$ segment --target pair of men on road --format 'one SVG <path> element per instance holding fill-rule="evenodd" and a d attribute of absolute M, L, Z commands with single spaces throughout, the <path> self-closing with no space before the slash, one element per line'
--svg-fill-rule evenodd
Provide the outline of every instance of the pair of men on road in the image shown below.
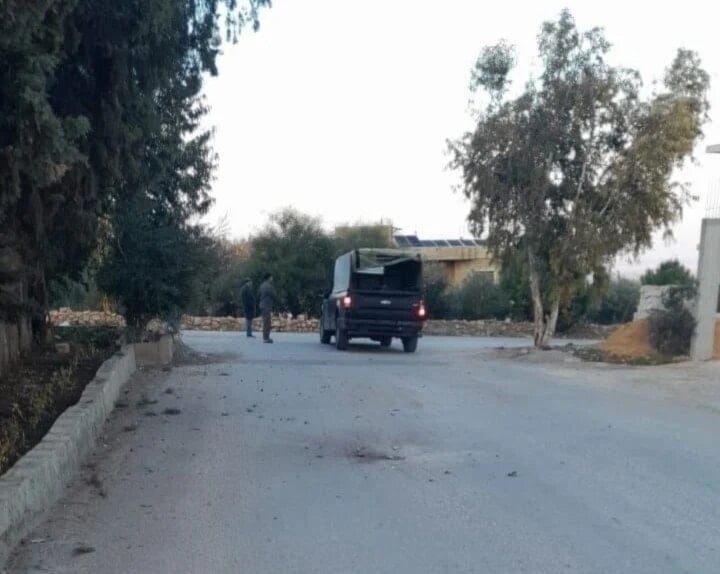
<path fill-rule="evenodd" d="M 263 278 L 263 282 L 260 286 L 259 291 L 259 309 L 262 317 L 263 333 L 263 343 L 274 343 L 270 336 L 271 326 L 271 318 L 273 307 L 277 299 L 276 293 L 272 281 L 272 274 L 266 274 Z M 250 338 L 254 338 L 253 331 L 253 320 L 255 316 L 256 308 L 256 301 L 252 281 L 249 277 L 244 283 L 240 292 L 246 323 L 246 335 Z"/>

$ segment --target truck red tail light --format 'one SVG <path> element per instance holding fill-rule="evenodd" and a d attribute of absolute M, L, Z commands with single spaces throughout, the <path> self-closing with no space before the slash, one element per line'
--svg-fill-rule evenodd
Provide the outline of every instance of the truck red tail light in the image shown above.
<path fill-rule="evenodd" d="M 421 301 L 418 307 L 417 314 L 420 319 L 426 319 L 427 314 L 427 310 L 424 302 Z"/>

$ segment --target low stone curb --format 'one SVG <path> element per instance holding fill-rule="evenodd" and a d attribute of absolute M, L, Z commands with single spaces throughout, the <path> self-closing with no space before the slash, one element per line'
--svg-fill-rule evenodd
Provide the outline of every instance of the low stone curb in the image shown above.
<path fill-rule="evenodd" d="M 113 410 L 121 389 L 136 369 L 135 355 L 133 346 L 125 346 L 102 364 L 92 381 L 87 385 L 77 404 L 67 409 L 55 422 L 43 439 L 0 478 L 0 569 L 4 565 L 13 549 L 36 525 L 45 513 L 62 495 L 65 487 L 78 470 L 82 462 L 94 446 L 107 417 Z"/>

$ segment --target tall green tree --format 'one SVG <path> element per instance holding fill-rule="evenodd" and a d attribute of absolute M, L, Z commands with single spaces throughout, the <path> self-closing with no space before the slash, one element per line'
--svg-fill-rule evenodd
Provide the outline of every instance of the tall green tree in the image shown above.
<path fill-rule="evenodd" d="M 684 286 L 694 284 L 695 280 L 692 272 L 680 263 L 678 259 L 662 261 L 656 269 L 649 269 L 641 276 L 641 283 L 644 285 L 662 285 L 660 286 L 671 285 Z"/>
<path fill-rule="evenodd" d="M 216 61 L 223 33 L 232 39 L 247 22 L 257 27 L 257 11 L 270 0 L 21 0 L 0 1 L 0 226 L 0 337 L 29 344 L 30 319 L 33 333 L 43 334 L 47 281 L 63 275 L 78 277 L 98 246 L 98 238 L 123 234 L 115 228 L 127 219 L 117 215 L 128 205 L 147 207 L 146 217 L 152 221 L 171 221 L 181 231 L 189 217 L 206 211 L 211 201 L 208 192 L 214 161 L 210 145 L 210 133 L 199 128 L 206 109 L 200 95 L 204 73 L 217 74 Z"/>
<path fill-rule="evenodd" d="M 392 226 L 383 224 L 371 224 L 357 223 L 337 227 L 332 238 L 335 249 L 336 256 L 343 254 L 355 249 L 362 248 L 389 248 L 393 246 L 392 233 Z"/>
<path fill-rule="evenodd" d="M 127 322 L 131 340 L 139 338 L 150 319 L 158 317 L 175 324 L 179 323 L 181 313 L 192 300 L 199 285 L 198 268 L 202 270 L 208 250 L 203 249 L 203 229 L 194 226 L 181 224 L 171 216 L 163 213 L 151 213 L 147 198 L 138 198 L 125 204 L 123 210 L 116 213 L 111 247 L 104 256 L 97 277 L 99 287 L 116 301 Z"/>
<path fill-rule="evenodd" d="M 286 209 L 272 215 L 266 227 L 252 239 L 249 266 L 257 285 L 265 273 L 273 274 L 276 289 L 281 303 L 280 308 L 289 312 L 294 316 L 302 313 L 315 314 L 319 311 L 320 297 L 327 289 L 331 282 L 332 265 L 335 251 L 332 240 L 324 230 L 319 219 L 299 212 L 293 209 Z"/>
<path fill-rule="evenodd" d="M 63 257 L 57 257 L 58 248 L 48 242 L 48 238 L 63 223 L 63 211 L 71 211 L 83 201 L 76 189 L 61 188 L 61 183 L 75 167 L 87 160 L 78 147 L 90 128 L 88 119 L 79 114 L 57 113 L 48 97 L 58 63 L 67 57 L 68 47 L 65 25 L 67 19 L 77 7 L 77 1 L 6 0 L 0 3 L 0 128 L 0 346 L 10 349 L 8 355 L 15 356 L 30 345 L 32 331 L 41 336 L 45 301 L 45 269 L 48 259 L 55 256 L 57 266 L 63 263 Z M 4 361 L 0 356 L 0 372 Z"/>
<path fill-rule="evenodd" d="M 498 259 L 519 248 L 527 262 L 535 326 L 535 344 L 540 347 L 550 344 L 561 307 L 571 299 L 576 289 L 589 275 L 600 275 L 617 254 L 626 250 L 637 252 L 651 245 L 653 232 L 659 228 L 670 229 L 691 197 L 687 189 L 673 180 L 673 171 L 690 157 L 707 118 L 709 78 L 695 53 L 681 48 L 666 72 L 662 88 L 647 99 L 641 98 L 639 72 L 610 65 L 606 59 L 611 47 L 601 29 L 578 31 L 570 11 L 563 11 L 557 21 L 543 24 L 538 40 L 540 73 L 527 81 L 520 95 L 509 97 L 510 75 L 516 61 L 512 48 L 502 44 L 484 49 L 471 75 L 473 88 L 487 94 L 488 101 L 473 131 L 450 144 L 451 165 L 462 172 L 462 190 L 472 205 L 468 220 L 477 235 L 487 234 L 488 244 Z"/>

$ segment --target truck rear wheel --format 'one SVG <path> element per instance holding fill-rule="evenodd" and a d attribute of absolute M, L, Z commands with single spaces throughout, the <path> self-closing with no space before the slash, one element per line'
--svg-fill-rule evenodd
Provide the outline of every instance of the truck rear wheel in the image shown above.
<path fill-rule="evenodd" d="M 386 348 L 391 346 L 392 342 L 392 337 L 386 336 L 385 337 L 381 337 L 379 340 L 381 347 L 382 347 Z"/>
<path fill-rule="evenodd" d="M 349 338 L 346 331 L 340 328 L 336 328 L 335 337 L 336 346 L 337 350 L 343 351 L 347 349 L 349 344 Z"/>
<path fill-rule="evenodd" d="M 319 321 L 319 331 L 320 339 L 321 343 L 326 345 L 331 342 L 332 333 L 324 328 L 323 320 L 322 316 Z"/>
<path fill-rule="evenodd" d="M 418 337 L 408 337 L 402 339 L 403 349 L 405 353 L 413 353 L 416 351 L 418 342 Z"/>

